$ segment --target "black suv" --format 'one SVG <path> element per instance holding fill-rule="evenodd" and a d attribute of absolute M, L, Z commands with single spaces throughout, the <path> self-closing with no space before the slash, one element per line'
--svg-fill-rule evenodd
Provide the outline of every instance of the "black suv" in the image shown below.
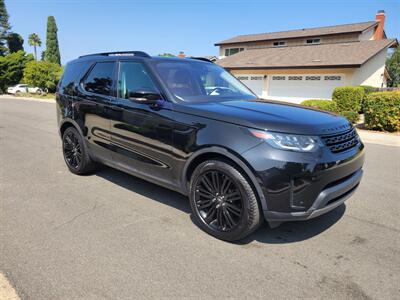
<path fill-rule="evenodd" d="M 330 113 L 284 103 L 261 100 L 226 70 L 204 59 L 191 59 L 152 57 L 140 51 L 105 53 L 82 56 L 68 64 L 57 90 L 57 114 L 64 158 L 69 170 L 77 175 L 92 171 L 97 163 L 102 163 L 189 196 L 194 220 L 206 232 L 220 239 L 231 241 L 241 239 L 254 231 L 264 218 L 274 227 L 284 221 L 311 219 L 338 207 L 355 191 L 361 179 L 364 159 L 364 147 L 354 127 L 344 118 Z"/>

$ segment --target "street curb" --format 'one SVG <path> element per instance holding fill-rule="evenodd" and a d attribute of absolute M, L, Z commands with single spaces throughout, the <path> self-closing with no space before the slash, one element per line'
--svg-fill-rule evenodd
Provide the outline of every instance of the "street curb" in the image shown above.
<path fill-rule="evenodd" d="M 400 147 L 400 135 L 395 133 L 391 133 L 377 132 L 360 129 L 356 129 L 363 143 L 370 143 L 389 146 Z"/>
<path fill-rule="evenodd" d="M 31 97 L 18 97 L 10 95 L 0 95 L 0 99 L 11 99 L 20 100 L 33 101 L 42 102 L 51 103 L 55 103 L 55 99 L 46 99 Z"/>

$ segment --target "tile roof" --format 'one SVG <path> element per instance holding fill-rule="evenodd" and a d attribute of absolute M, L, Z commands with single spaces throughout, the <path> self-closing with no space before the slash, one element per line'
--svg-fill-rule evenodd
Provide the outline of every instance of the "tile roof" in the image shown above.
<path fill-rule="evenodd" d="M 359 23 L 340 25 L 314 28 L 293 30 L 287 31 L 257 34 L 241 35 L 219 42 L 215 44 L 216 46 L 224 44 L 240 43 L 245 42 L 252 42 L 270 40 L 282 39 L 304 37 L 319 36 L 335 34 L 357 32 L 361 32 L 371 27 L 375 26 L 379 22 L 373 21 Z"/>
<path fill-rule="evenodd" d="M 373 40 L 357 42 L 329 44 L 312 45 L 289 47 L 274 47 L 246 50 L 220 60 L 216 63 L 225 68 L 232 69 L 274 68 L 333 67 L 360 66 L 376 54 L 386 48 L 397 44 L 397 40 L 393 39 L 384 39 L 382 40 Z"/>

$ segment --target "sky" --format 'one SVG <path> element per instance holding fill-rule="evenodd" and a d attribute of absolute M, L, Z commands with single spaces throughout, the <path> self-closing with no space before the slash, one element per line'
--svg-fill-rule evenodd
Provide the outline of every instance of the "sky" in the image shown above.
<path fill-rule="evenodd" d="M 386 13 L 385 31 L 388 37 L 400 39 L 400 0 L 280 0 L 163 0 L 20 0 L 5 0 L 13 32 L 19 33 L 25 40 L 24 49 L 32 54 L 33 50 L 27 43 L 29 33 L 38 33 L 42 41 L 41 51 L 45 49 L 47 16 L 53 15 L 57 23 L 62 64 L 84 54 L 109 51 L 138 50 L 146 51 L 151 55 L 157 55 L 161 53 L 170 53 L 177 54 L 181 51 L 194 56 L 217 55 L 219 50 L 214 44 L 219 41 L 241 34 L 249 34 L 362 22 L 374 20 L 377 11 L 383 9 Z"/>

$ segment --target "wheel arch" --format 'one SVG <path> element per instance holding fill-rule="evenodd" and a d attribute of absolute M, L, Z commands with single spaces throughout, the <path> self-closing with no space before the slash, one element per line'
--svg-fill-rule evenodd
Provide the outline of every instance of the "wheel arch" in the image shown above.
<path fill-rule="evenodd" d="M 62 138 L 63 134 L 68 127 L 73 127 L 78 130 L 79 133 L 83 136 L 82 130 L 81 129 L 77 122 L 72 119 L 68 118 L 64 118 L 60 124 L 59 129 L 59 133 Z"/>
<path fill-rule="evenodd" d="M 261 205 L 263 210 L 267 210 L 267 204 L 261 187 L 257 180 L 257 179 L 251 166 L 248 165 L 239 155 L 228 150 L 222 147 L 214 146 L 210 146 L 212 147 L 203 148 L 192 154 L 186 163 L 183 171 L 183 175 L 182 182 L 184 186 L 185 193 L 189 195 L 189 185 L 191 176 L 196 167 L 201 163 L 207 160 L 214 159 L 219 159 L 226 160 L 232 163 L 241 170 L 250 182 L 250 183 L 255 190 L 258 199 Z"/>

